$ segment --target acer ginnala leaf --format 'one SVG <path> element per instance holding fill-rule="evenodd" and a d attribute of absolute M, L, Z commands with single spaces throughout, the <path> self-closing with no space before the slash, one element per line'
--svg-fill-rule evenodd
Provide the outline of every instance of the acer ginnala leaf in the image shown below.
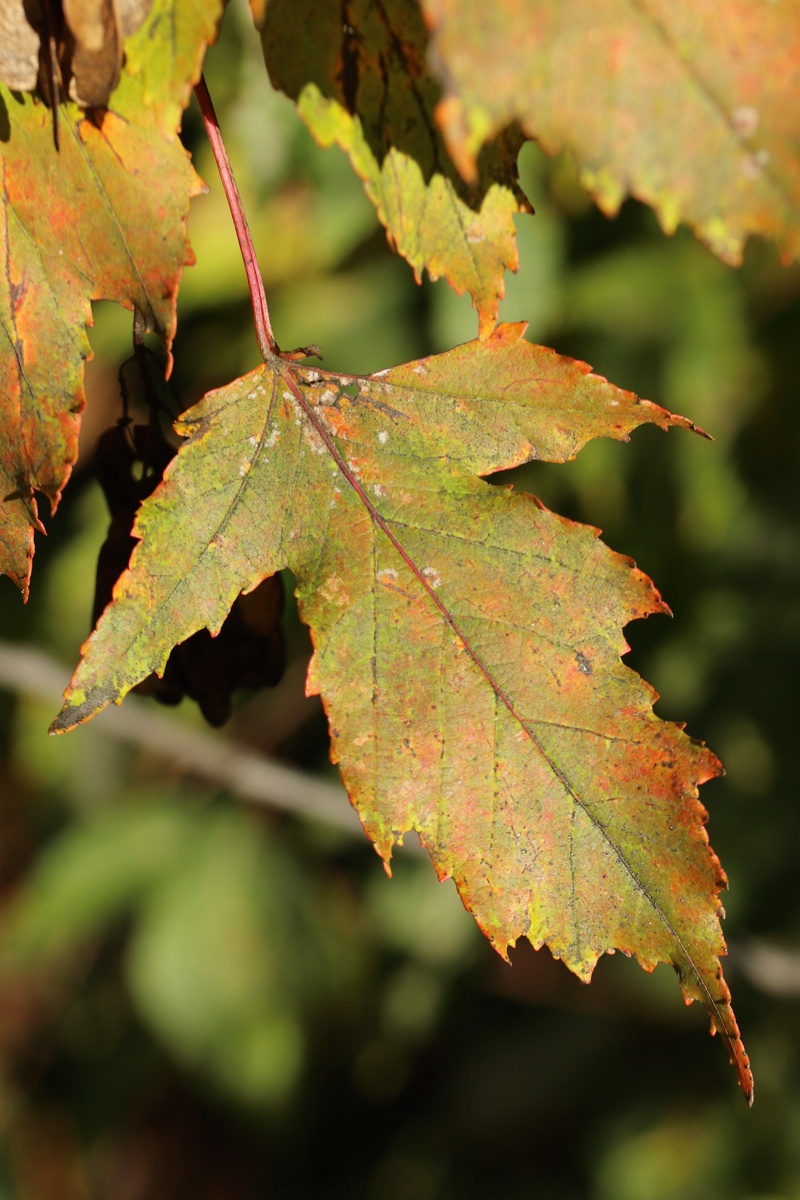
<path fill-rule="evenodd" d="M 388 867 L 394 845 L 415 829 L 441 877 L 453 877 L 465 904 L 501 955 L 521 937 L 547 947 L 585 981 L 603 953 L 622 950 L 651 971 L 659 961 L 674 965 L 686 1002 L 701 999 L 735 1062 L 744 1093 L 752 1098 L 752 1079 L 719 962 L 724 950 L 717 897 L 726 880 L 706 836 L 697 786 L 721 770 L 713 753 L 652 712 L 655 692 L 622 662 L 626 622 L 666 609 L 648 578 L 599 540 L 598 531 L 554 515 L 531 496 L 492 486 L 479 477 L 538 458 L 563 463 L 593 436 L 624 438 L 641 423 L 690 427 L 690 423 L 609 384 L 583 365 L 523 341 L 521 326 L 500 326 L 490 338 L 362 379 L 312 370 L 272 355 L 253 373 L 207 396 L 177 422 L 185 443 L 136 520 L 137 548 L 84 652 L 54 730 L 67 730 L 125 694 L 152 671 L 162 671 L 172 648 L 203 626 L 217 632 L 237 596 L 284 567 L 294 572 L 301 615 L 315 644 L 307 690 L 321 693 L 331 729 L 332 753 L 365 828 Z"/>

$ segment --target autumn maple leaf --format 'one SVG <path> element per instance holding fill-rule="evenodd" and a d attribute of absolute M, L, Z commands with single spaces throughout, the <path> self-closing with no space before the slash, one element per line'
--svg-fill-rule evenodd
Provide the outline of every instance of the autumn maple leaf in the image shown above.
<path fill-rule="evenodd" d="M 157 0 L 144 27 L 127 43 L 127 64 L 108 108 L 88 113 L 72 102 L 59 105 L 59 144 L 53 144 L 53 115 L 38 98 L 0 87 L 0 146 L 0 567 L 27 596 L 35 529 L 42 529 L 36 493 L 45 494 L 54 511 L 76 458 L 85 362 L 90 352 L 86 329 L 91 323 L 91 300 L 110 299 L 137 310 L 169 351 L 175 329 L 178 282 L 185 265 L 193 260 L 185 229 L 190 197 L 203 188 L 178 137 L 179 120 L 222 8 L 219 0 L 192 11 L 173 0 Z M 155 36 L 168 23 L 171 33 L 167 40 Z"/>
<path fill-rule="evenodd" d="M 599 540 L 598 531 L 554 515 L 531 496 L 492 486 L 479 477 L 535 458 L 563 462 L 594 436 L 624 438 L 638 424 L 691 425 L 591 374 L 588 367 L 523 341 L 523 326 L 500 326 L 489 339 L 364 378 L 321 372 L 271 357 L 262 368 L 207 396 L 179 420 L 177 430 L 187 439 L 135 523 L 140 543 L 92 637 L 53 728 L 65 731 L 123 695 L 153 670 L 162 671 L 171 648 L 203 626 L 217 632 L 236 597 L 282 567 L 294 572 L 301 615 L 311 629 L 314 647 L 307 690 L 321 693 L 331 727 L 332 753 L 366 830 L 386 863 L 407 830 L 417 830 L 441 878 L 453 877 L 465 904 L 502 955 L 521 936 L 549 949 L 586 981 L 601 954 L 621 949 L 651 971 L 659 961 L 674 965 L 686 1000 L 701 999 L 726 1043 L 748 1097 L 753 1084 L 718 959 L 724 952 L 717 894 L 726 881 L 707 839 L 696 787 L 721 769 L 713 753 L 652 713 L 655 692 L 621 661 L 627 622 L 666 609 L 648 578 Z"/>
<path fill-rule="evenodd" d="M 532 7 L 508 0 L 421 0 L 433 34 L 431 61 L 438 69 L 445 92 L 435 114 L 450 153 L 467 179 L 475 178 L 484 142 L 515 121 L 547 152 L 573 151 L 581 180 L 607 214 L 615 214 L 628 194 L 654 207 L 664 229 L 671 234 L 684 221 L 724 261 L 739 264 L 746 239 L 753 234 L 773 238 L 788 260 L 800 256 L 800 158 L 800 108 L 787 100 L 795 92 L 800 54 L 800 6 L 763 4 L 756 0 L 734 0 L 726 5 L 723 20 L 715 0 L 692 0 L 692 4 L 672 4 L 657 0 L 633 4 L 623 0 L 543 0 Z"/>

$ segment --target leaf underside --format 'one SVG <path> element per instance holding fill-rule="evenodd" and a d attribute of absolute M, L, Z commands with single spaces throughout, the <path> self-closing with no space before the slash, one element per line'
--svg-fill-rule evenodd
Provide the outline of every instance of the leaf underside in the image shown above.
<path fill-rule="evenodd" d="M 182 269 L 192 258 L 184 227 L 190 199 L 202 187 L 177 137 L 177 127 L 206 45 L 213 36 L 222 5 L 159 0 L 145 25 L 127 44 L 127 68 L 108 108 L 89 115 L 70 102 L 59 107 L 59 150 L 54 146 L 52 113 L 38 99 L 0 87 L 0 126 L 8 128 L 8 137 L 0 143 L 0 574 L 7 574 L 27 595 L 35 529 L 41 529 L 36 493 L 44 493 L 54 510 L 76 457 L 80 414 L 84 404 L 83 369 L 90 350 L 85 327 L 91 323 L 90 300 L 109 299 L 142 312 L 148 327 L 160 335 L 168 352 L 175 329 L 175 300 Z M 156 36 L 169 24 L 170 37 Z"/>
<path fill-rule="evenodd" d="M 532 6 L 521 0 L 421 0 L 434 34 L 432 62 L 438 66 L 447 92 L 436 114 L 451 153 L 468 179 L 473 176 L 479 146 L 510 122 L 516 122 L 549 153 L 574 150 L 582 180 L 606 213 L 614 214 L 628 193 L 654 207 L 667 233 L 684 221 L 726 262 L 740 263 L 743 244 L 752 233 L 775 239 L 788 260 L 800 254 L 800 106 L 793 102 L 800 70 L 800 5 L 765 4 L 758 0 L 731 0 L 722 13 L 715 0 L 642 0 L 634 4 L 626 0 L 545 0 Z"/>
<path fill-rule="evenodd" d="M 753 1085 L 718 959 L 724 952 L 717 895 L 726 880 L 707 840 L 697 786 L 721 769 L 710 751 L 652 713 L 654 691 L 622 663 L 625 623 L 666 609 L 647 577 L 601 542 L 595 530 L 558 517 L 529 496 L 489 485 L 478 476 L 538 458 L 564 462 L 593 436 L 625 437 L 641 423 L 690 424 L 608 384 L 585 366 L 524 342 L 522 326 L 501 326 L 490 338 L 365 378 L 345 377 L 274 361 L 200 401 L 177 425 L 186 442 L 137 519 L 138 547 L 92 637 L 53 728 L 65 731 L 123 695 L 153 670 L 161 671 L 172 646 L 205 625 L 216 633 L 238 593 L 285 566 L 295 574 L 302 619 L 311 627 L 314 650 L 307 689 L 321 693 L 331 727 L 332 751 L 366 830 L 386 862 L 406 831 L 417 830 L 441 878 L 453 877 L 465 904 L 501 954 L 523 936 L 550 950 L 587 981 L 600 954 L 621 949 L 650 970 L 660 961 L 674 965 L 686 1000 L 701 999 L 729 1049 L 748 1097 Z"/>
<path fill-rule="evenodd" d="M 458 294 L 469 292 L 478 313 L 481 335 L 487 337 L 496 322 L 499 302 L 504 293 L 503 272 L 519 268 L 513 215 L 531 209 L 517 185 L 516 158 L 523 139 L 518 130 L 507 130 L 483 149 L 473 183 L 466 184 L 453 164 L 434 117 L 441 90 L 427 66 L 428 34 L 417 6 L 405 0 L 281 0 L 271 0 L 259 20 L 265 59 L 273 84 L 296 101 L 299 113 L 321 146 L 336 144 L 347 153 L 396 251 L 412 265 L 418 280 L 426 268 L 433 280 L 444 276 Z"/>

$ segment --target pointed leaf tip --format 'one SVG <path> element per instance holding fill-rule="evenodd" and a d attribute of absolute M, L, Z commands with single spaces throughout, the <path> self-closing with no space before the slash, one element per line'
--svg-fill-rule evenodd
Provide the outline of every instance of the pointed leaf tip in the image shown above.
<path fill-rule="evenodd" d="M 55 735 L 68 732 L 87 721 L 110 704 L 120 702 L 119 691 L 111 684 L 92 688 L 87 692 L 70 688 L 65 695 L 65 703 L 58 715 L 51 724 L 48 733 Z"/>

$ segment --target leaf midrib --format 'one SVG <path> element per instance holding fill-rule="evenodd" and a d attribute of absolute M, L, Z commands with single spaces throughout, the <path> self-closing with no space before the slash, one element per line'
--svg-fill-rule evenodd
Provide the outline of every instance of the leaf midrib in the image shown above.
<path fill-rule="evenodd" d="M 732 1060 L 738 1062 L 733 1041 L 719 1008 L 685 943 L 645 883 L 640 879 L 623 852 L 575 790 L 562 770 L 549 754 L 527 722 L 516 710 L 512 701 L 473 647 L 468 637 L 460 628 L 458 622 L 441 600 L 416 563 L 374 505 L 360 482 L 351 470 L 333 438 L 305 397 L 290 370 L 282 370 L 280 374 L 292 391 L 302 411 L 316 433 L 321 437 L 344 479 L 356 494 L 373 522 L 390 542 L 462 645 L 498 699 L 525 732 L 551 772 L 608 846 L 636 888 L 647 901 L 674 941 L 694 975 L 702 993 L 706 998 L 706 1006 L 713 1015 L 718 1031 L 728 1047 Z"/>

